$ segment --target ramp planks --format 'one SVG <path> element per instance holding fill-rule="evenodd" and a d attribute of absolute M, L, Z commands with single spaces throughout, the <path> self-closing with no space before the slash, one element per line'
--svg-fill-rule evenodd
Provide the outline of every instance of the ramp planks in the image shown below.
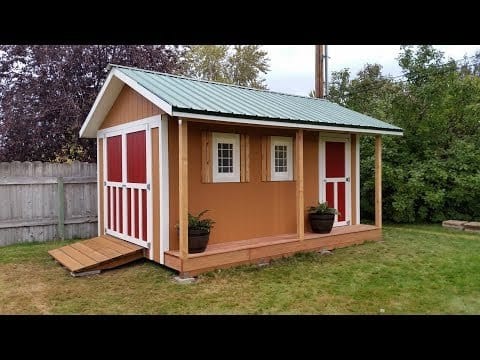
<path fill-rule="evenodd" d="M 65 267 L 74 275 L 86 272 L 93 272 L 117 267 L 144 257 L 143 248 L 134 244 L 105 235 L 103 236 L 85 240 L 49 251 L 49 254 L 57 261 Z"/>

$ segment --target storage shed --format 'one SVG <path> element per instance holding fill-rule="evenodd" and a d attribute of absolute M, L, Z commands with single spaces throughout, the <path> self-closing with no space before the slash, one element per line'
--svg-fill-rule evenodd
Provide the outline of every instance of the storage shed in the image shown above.
<path fill-rule="evenodd" d="M 99 236 L 107 235 L 142 247 L 147 258 L 186 275 L 193 275 L 216 268 L 262 261 L 299 252 L 341 247 L 381 238 L 381 135 L 402 135 L 402 129 L 325 100 L 194 79 L 110 64 L 110 72 L 80 132 L 81 137 L 96 138 L 98 146 L 98 192 Z M 375 136 L 375 186 L 376 218 L 375 225 L 360 224 L 360 160 L 359 136 Z M 188 254 L 188 212 L 195 214 L 209 208 L 208 216 L 215 220 L 207 249 L 199 254 Z M 326 201 L 338 210 L 333 229 L 329 234 L 312 233 L 306 217 L 306 207 L 320 202 Z"/>

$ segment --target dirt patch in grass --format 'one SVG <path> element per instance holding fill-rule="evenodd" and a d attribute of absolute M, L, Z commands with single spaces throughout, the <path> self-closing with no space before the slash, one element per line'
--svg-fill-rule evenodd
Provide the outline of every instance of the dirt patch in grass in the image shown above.
<path fill-rule="evenodd" d="M 41 273 L 45 271 L 41 266 L 37 265 L 24 266 L 13 264 L 2 264 L 0 267 L 0 313 L 5 314 L 14 314 L 18 313 L 31 314 L 50 314 L 50 306 L 47 293 L 50 291 L 50 286 L 42 278 Z"/>

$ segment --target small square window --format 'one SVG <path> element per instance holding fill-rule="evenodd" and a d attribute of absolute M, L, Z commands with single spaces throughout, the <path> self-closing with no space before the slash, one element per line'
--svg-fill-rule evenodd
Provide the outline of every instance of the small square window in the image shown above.
<path fill-rule="evenodd" d="M 271 136 L 271 181 L 284 181 L 293 180 L 293 169 L 292 152 L 293 142 L 291 137 L 279 137 Z"/>
<path fill-rule="evenodd" d="M 240 182 L 240 163 L 239 148 L 239 134 L 213 133 L 213 147 L 214 151 L 212 151 L 213 157 L 212 161 L 213 167 L 213 182 Z"/>

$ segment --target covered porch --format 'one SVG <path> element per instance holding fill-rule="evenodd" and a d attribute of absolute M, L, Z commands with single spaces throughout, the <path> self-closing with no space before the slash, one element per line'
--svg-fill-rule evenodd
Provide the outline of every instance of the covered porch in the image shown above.
<path fill-rule="evenodd" d="M 178 238 L 178 247 L 165 252 L 164 265 L 177 270 L 183 276 L 194 276 L 204 272 L 220 268 L 224 268 L 242 264 L 267 262 L 271 259 L 292 255 L 298 252 L 303 252 L 334 249 L 362 243 L 366 241 L 376 241 L 382 239 L 382 213 L 381 208 L 382 200 L 381 196 L 382 186 L 381 172 L 382 142 L 381 135 L 375 135 L 375 225 L 360 224 L 357 219 L 347 225 L 334 227 L 330 233 L 326 234 L 310 233 L 305 223 L 306 219 L 306 213 L 304 183 L 304 129 L 300 128 L 295 129 L 294 138 L 294 171 L 296 175 L 294 179 L 295 193 L 295 212 L 296 232 L 263 237 L 249 238 L 238 240 L 209 244 L 204 252 L 195 254 L 188 254 L 189 173 L 188 145 L 189 141 L 189 124 L 200 122 L 196 119 L 177 118 L 178 124 L 178 221 L 179 225 Z"/>

